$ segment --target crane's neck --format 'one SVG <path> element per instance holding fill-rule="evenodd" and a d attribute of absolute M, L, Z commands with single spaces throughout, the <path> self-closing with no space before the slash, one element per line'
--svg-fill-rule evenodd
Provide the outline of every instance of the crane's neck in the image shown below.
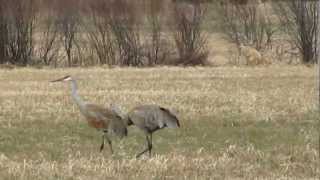
<path fill-rule="evenodd" d="M 85 103 L 79 95 L 78 92 L 78 88 L 77 84 L 75 80 L 71 80 L 71 84 L 72 94 L 71 94 L 74 101 L 78 106 L 80 109 L 81 111 L 84 108 L 85 104 Z"/>

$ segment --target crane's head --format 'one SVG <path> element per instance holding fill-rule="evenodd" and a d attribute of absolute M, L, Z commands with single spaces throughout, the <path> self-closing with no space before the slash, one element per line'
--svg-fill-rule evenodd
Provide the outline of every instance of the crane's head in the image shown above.
<path fill-rule="evenodd" d="M 49 82 L 63 82 L 72 81 L 73 80 L 71 76 L 68 75 L 66 76 L 62 78 L 60 78 Z"/>

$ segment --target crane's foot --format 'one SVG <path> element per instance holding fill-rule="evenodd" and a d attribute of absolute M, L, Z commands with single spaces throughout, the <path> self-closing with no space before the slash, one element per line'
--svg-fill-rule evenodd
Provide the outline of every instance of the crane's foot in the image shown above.
<path fill-rule="evenodd" d="M 136 155 L 136 159 L 139 159 L 142 154 L 140 153 Z"/>
<path fill-rule="evenodd" d="M 136 155 L 137 160 L 139 158 L 140 158 L 141 155 L 148 151 L 148 149 L 145 149 L 145 150 Z"/>
<path fill-rule="evenodd" d="M 102 143 L 100 147 L 100 151 L 101 153 L 104 148 L 104 143 Z"/>
<path fill-rule="evenodd" d="M 143 151 L 136 155 L 136 158 L 139 158 L 140 156 L 148 151 L 149 153 L 149 158 L 151 158 L 152 143 L 152 135 L 150 135 L 150 140 L 147 134 L 146 138 L 147 142 L 147 148 L 143 150 Z"/>
<path fill-rule="evenodd" d="M 136 158 L 138 158 L 142 155 L 148 151 L 149 153 L 149 158 L 151 158 L 151 151 L 150 146 L 144 150 L 138 154 L 137 153 Z"/>

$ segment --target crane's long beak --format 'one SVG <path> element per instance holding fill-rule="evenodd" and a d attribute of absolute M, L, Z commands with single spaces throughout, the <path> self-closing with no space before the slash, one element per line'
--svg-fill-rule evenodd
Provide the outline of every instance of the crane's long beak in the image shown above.
<path fill-rule="evenodd" d="M 50 81 L 51 83 L 63 81 L 65 78 L 61 78 L 54 80 Z"/>
<path fill-rule="evenodd" d="M 63 81 L 69 81 L 73 79 L 68 75 L 67 76 L 54 80 L 50 81 L 51 83 Z"/>

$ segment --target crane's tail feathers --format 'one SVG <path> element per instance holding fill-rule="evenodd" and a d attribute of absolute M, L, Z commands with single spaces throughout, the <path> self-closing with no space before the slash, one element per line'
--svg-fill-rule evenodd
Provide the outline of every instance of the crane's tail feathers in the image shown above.
<path fill-rule="evenodd" d="M 123 111 L 122 111 L 120 106 L 115 104 L 110 103 L 112 104 L 110 104 L 110 109 L 116 113 L 123 121 L 126 125 L 127 126 L 133 125 L 133 123 L 128 115 Z"/>
<path fill-rule="evenodd" d="M 125 124 L 126 122 L 127 126 L 133 125 L 133 123 L 130 117 L 127 115 L 125 119 Z"/>
<path fill-rule="evenodd" d="M 180 123 L 178 119 L 177 120 L 177 125 L 180 129 Z"/>
<path fill-rule="evenodd" d="M 115 120 L 111 121 L 109 126 L 108 129 L 111 133 L 116 135 L 116 136 L 120 137 L 120 139 L 127 136 L 128 135 L 128 131 L 126 126 L 124 122 L 122 120 L 118 119 L 119 120 Z"/>
<path fill-rule="evenodd" d="M 166 126 L 169 128 L 179 128 L 180 126 L 180 125 L 179 121 L 173 122 L 172 121 L 168 121 L 167 123 L 166 121 Z"/>
<path fill-rule="evenodd" d="M 160 106 L 160 110 L 167 114 L 170 117 L 166 119 L 165 118 L 165 123 L 168 128 L 179 128 L 180 126 L 179 120 L 178 119 L 175 114 L 174 114 L 168 109 L 161 107 Z"/>
<path fill-rule="evenodd" d="M 119 116 L 122 118 L 126 117 L 125 116 L 125 113 L 122 111 L 120 106 L 112 103 L 110 105 L 110 109 L 114 112 Z"/>

